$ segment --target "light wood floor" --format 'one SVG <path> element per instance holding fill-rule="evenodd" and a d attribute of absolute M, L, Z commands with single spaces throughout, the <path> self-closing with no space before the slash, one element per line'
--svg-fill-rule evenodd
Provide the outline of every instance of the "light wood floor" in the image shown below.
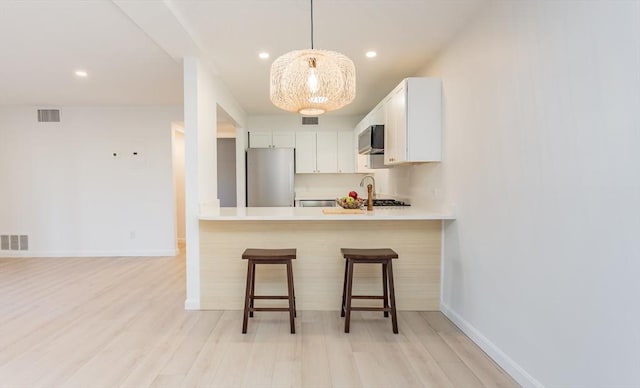
<path fill-rule="evenodd" d="M 439 312 L 402 312 L 399 316 L 400 335 L 392 334 L 390 320 L 383 318 L 381 313 L 354 313 L 350 334 L 343 333 L 343 321 L 337 312 L 302 311 L 298 313 L 296 335 L 290 335 L 286 313 L 258 313 L 250 321 L 248 334 L 241 335 L 241 311 L 184 311 L 184 257 L 165 258 L 76 258 L 54 259 L 0 259 L 0 387 L 7 387 L 300 387 L 515 387 L 516 383 Z"/>

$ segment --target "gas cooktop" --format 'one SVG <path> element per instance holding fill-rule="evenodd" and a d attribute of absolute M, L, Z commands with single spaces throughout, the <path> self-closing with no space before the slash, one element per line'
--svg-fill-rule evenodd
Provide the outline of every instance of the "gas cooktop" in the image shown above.
<path fill-rule="evenodd" d="M 404 202 L 391 199 L 373 199 L 373 206 L 409 206 L 411 205 Z"/>

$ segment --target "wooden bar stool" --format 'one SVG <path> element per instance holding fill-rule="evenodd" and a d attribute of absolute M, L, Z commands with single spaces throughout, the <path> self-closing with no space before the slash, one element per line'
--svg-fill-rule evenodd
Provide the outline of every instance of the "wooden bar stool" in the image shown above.
<path fill-rule="evenodd" d="M 242 334 L 247 332 L 248 317 L 253 317 L 253 311 L 289 311 L 291 333 L 295 334 L 295 327 L 294 318 L 296 315 L 294 286 L 293 281 L 292 260 L 296 258 L 296 249 L 246 249 L 242 255 L 242 259 L 248 260 L 248 264 L 246 288 Z M 286 264 L 287 273 L 288 295 L 282 296 L 258 296 L 254 295 L 255 285 L 255 276 L 256 264 Z M 289 307 L 254 307 L 254 299 L 288 299 Z"/>
<path fill-rule="evenodd" d="M 383 311 L 386 318 L 391 312 L 393 334 L 398 334 L 398 329 L 392 263 L 392 259 L 397 259 L 398 255 L 394 250 L 386 248 L 380 249 L 360 249 L 342 248 L 341 252 L 345 259 L 345 270 L 343 290 L 341 316 L 346 317 L 345 322 L 345 333 L 349 333 L 351 311 Z M 383 296 L 361 295 L 352 295 L 353 281 L 353 265 L 359 263 L 371 263 L 382 264 L 382 272 Z M 383 307 L 351 307 L 352 299 L 383 299 Z"/>

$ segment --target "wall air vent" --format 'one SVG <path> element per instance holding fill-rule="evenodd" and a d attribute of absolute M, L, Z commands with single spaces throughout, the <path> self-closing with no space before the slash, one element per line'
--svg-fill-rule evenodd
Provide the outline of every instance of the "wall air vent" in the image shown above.
<path fill-rule="evenodd" d="M 312 117 L 308 116 L 306 117 L 302 117 L 302 125 L 318 125 L 319 123 L 319 118 L 317 117 Z"/>
<path fill-rule="evenodd" d="M 10 250 L 19 250 L 19 236 L 17 235 L 10 235 Z"/>
<path fill-rule="evenodd" d="M 28 250 L 29 246 L 29 239 L 28 235 L 0 235 L 0 250 L 20 250 L 24 251 Z"/>
<path fill-rule="evenodd" d="M 38 109 L 38 122 L 60 122 L 60 110 L 58 109 Z"/>
<path fill-rule="evenodd" d="M 25 251 L 28 250 L 29 244 L 29 240 L 28 235 L 19 235 L 19 248 L 21 251 Z"/>

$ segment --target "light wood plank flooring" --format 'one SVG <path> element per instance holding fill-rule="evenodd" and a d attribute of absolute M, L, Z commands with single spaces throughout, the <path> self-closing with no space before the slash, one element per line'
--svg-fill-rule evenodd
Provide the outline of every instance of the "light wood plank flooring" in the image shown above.
<path fill-rule="evenodd" d="M 248 334 L 241 335 L 241 311 L 184 311 L 184 256 L 163 258 L 118 258 L 0 259 L 0 387 L 366 387 L 514 387 L 519 386 L 487 356 L 439 312 L 403 312 L 399 314 L 399 335 L 392 334 L 390 320 L 383 318 L 381 313 L 353 313 L 350 335 L 343 333 L 344 322 L 337 312 L 300 311 L 296 323 L 296 335 L 289 334 L 287 313 L 258 313 L 250 321 Z"/>

